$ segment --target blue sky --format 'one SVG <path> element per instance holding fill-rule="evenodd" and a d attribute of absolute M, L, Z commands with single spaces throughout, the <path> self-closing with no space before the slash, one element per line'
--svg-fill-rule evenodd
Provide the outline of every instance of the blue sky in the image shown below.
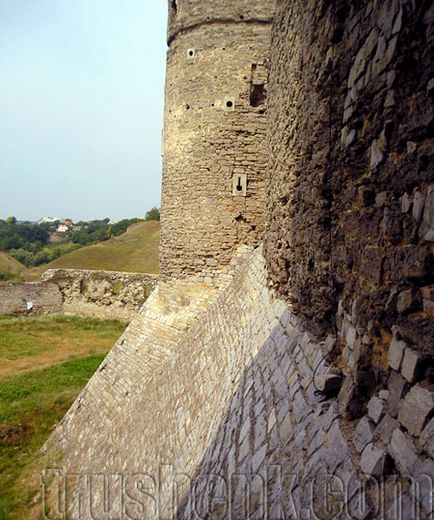
<path fill-rule="evenodd" d="M 70 217 L 77 220 L 109 217 L 115 219 L 144 215 L 147 209 L 160 203 L 161 168 L 161 140 L 166 43 L 166 2 L 146 0 L 0 0 L 0 219 L 13 214 L 19 219 L 36 219 L 42 216 Z"/>

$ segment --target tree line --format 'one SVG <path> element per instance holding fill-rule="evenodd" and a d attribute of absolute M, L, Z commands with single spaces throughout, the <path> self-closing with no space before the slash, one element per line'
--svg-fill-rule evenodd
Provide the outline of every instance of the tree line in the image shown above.
<path fill-rule="evenodd" d="M 52 237 L 57 228 L 58 222 L 43 223 L 39 224 L 27 222 L 19 223 L 15 217 L 9 217 L 5 220 L 0 220 L 0 250 L 5 252 L 28 267 L 35 267 L 51 261 L 65 254 L 84 246 L 93 244 L 107 240 L 112 237 L 121 235 L 133 224 L 145 220 L 160 220 L 160 214 L 159 209 L 155 207 L 147 212 L 144 219 L 140 218 L 123 219 L 111 224 L 109 217 L 101 220 L 83 221 L 77 222 L 70 230 L 62 234 L 61 238 L 52 243 Z"/>

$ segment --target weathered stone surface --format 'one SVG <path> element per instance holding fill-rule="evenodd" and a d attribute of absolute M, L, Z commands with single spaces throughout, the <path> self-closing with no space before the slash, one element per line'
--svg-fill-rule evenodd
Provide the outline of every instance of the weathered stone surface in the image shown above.
<path fill-rule="evenodd" d="M 410 348 L 406 348 L 404 352 L 404 356 L 402 362 L 401 373 L 409 383 L 414 382 L 418 378 L 420 371 L 420 367 L 422 359 L 419 353 Z"/>
<path fill-rule="evenodd" d="M 354 446 L 356 450 L 360 453 L 363 451 L 367 444 L 371 442 L 373 437 L 374 428 L 374 424 L 365 416 L 359 422 L 355 430 L 353 441 Z"/>
<path fill-rule="evenodd" d="M 385 450 L 376 447 L 373 443 L 369 443 L 362 452 L 361 456 L 360 467 L 363 472 L 368 475 L 375 477 L 379 477 L 383 475 L 385 470 L 386 454 Z"/>
<path fill-rule="evenodd" d="M 360 459 L 351 449 L 354 417 L 365 416 L 365 399 L 382 387 L 390 371 L 386 354 L 395 326 L 406 343 L 428 357 L 434 338 L 431 315 L 417 299 L 409 308 L 400 294 L 432 283 L 433 250 L 425 217 L 425 202 L 432 179 L 432 89 L 426 92 L 432 73 L 434 11 L 427 2 L 307 2 L 283 0 L 277 4 L 270 54 L 271 4 L 244 0 L 213 3 L 186 0 L 171 2 L 164 148 L 162 265 L 164 278 L 57 429 L 53 441 L 65 456 L 62 464 L 66 472 L 101 470 L 108 475 L 136 471 L 157 476 L 162 462 L 173 464 L 173 472 L 190 479 L 178 510 L 167 518 L 223 518 L 226 512 L 208 507 L 225 486 L 208 479 L 232 473 L 263 476 L 274 463 L 288 480 L 271 479 L 261 495 L 257 478 L 251 503 L 257 504 L 258 496 L 275 497 L 270 509 L 294 502 L 295 512 L 233 514 L 233 518 L 310 518 L 326 493 L 312 503 L 307 493 L 313 481 L 328 485 L 330 476 L 360 482 Z M 426 443 L 414 443 L 400 427 L 389 433 L 394 420 L 385 415 L 377 427 L 378 441 L 365 452 L 364 468 L 378 473 L 385 441 L 398 469 L 397 484 L 405 484 L 400 474 L 417 472 L 427 457 Z M 337 417 L 334 401 L 315 394 L 311 371 L 320 362 L 326 369 L 331 362 L 339 365 L 347 376 L 338 398 L 343 417 Z M 244 250 L 244 260 L 228 266 L 238 243 L 258 244 L 264 236 L 267 271 L 259 251 Z M 321 341 L 315 341 L 311 333 L 322 339 L 329 333 L 339 338 L 332 352 L 322 360 Z M 406 386 L 390 375 L 388 403 L 397 403 Z M 172 487 L 162 485 L 158 503 L 163 511 L 173 499 Z M 352 518 L 383 517 L 371 503 Z M 249 182 L 235 195 L 237 176 Z M 153 519 L 158 514 L 148 505 L 142 516 Z M 330 511 L 319 518 L 346 518 Z M 292 318 L 279 296 L 292 305 Z M 242 503 L 242 494 L 235 492 L 236 504 Z M 357 357 L 358 341 L 366 348 Z M 411 518 L 405 505 L 403 518 Z"/>
<path fill-rule="evenodd" d="M 401 399 L 405 393 L 408 385 L 405 379 L 398 373 L 393 371 L 390 375 L 388 385 L 389 391 L 388 406 L 389 412 L 392 416 L 396 417 L 398 414 L 398 410 Z"/>
<path fill-rule="evenodd" d="M 218 284 L 221 270 L 229 265 L 235 248 L 241 244 L 258 245 L 263 237 L 267 151 L 266 129 L 267 117 L 268 57 L 270 53 L 271 33 L 275 0 L 251 3 L 231 1 L 215 4 L 190 0 L 175 8 L 170 7 L 165 95 L 160 260 L 161 278 L 184 278 L 196 275 Z"/>
<path fill-rule="evenodd" d="M 381 420 L 385 413 L 386 409 L 386 405 L 384 400 L 377 398 L 379 397 L 374 396 L 370 400 L 368 404 L 368 415 L 374 422 L 376 425 Z"/>
<path fill-rule="evenodd" d="M 339 410 L 342 416 L 348 419 L 353 419 L 361 417 L 364 411 L 364 398 L 361 393 L 358 385 L 356 384 L 351 376 L 347 376 L 345 379 L 338 396 Z"/>
<path fill-rule="evenodd" d="M 419 438 L 419 444 L 422 449 L 432 458 L 434 458 L 434 418 L 432 418 L 425 427 Z"/>
<path fill-rule="evenodd" d="M 27 315 L 50 314 L 56 313 L 61 314 L 63 309 L 61 292 L 56 284 L 45 282 L 23 283 L 9 283 L 0 283 L 0 315 Z"/>
<path fill-rule="evenodd" d="M 402 475 L 413 475 L 420 462 L 419 458 L 418 458 L 416 449 L 413 443 L 400 428 L 396 428 L 393 433 L 387 450 L 394 460 L 396 466 Z"/>
<path fill-rule="evenodd" d="M 417 384 L 412 387 L 400 405 L 398 419 L 411 435 L 419 436 L 423 429 L 427 421 L 430 417 L 434 410 L 434 393 L 429 391 Z"/>
<path fill-rule="evenodd" d="M 381 421 L 378 425 L 375 431 L 375 437 L 383 446 L 387 446 L 390 440 L 395 429 L 400 426 L 399 422 L 390 415 L 386 413 Z"/>
<path fill-rule="evenodd" d="M 118 319 L 129 321 L 136 315 L 156 285 L 158 279 L 158 275 L 148 274 L 93 270 L 67 269 L 49 269 L 43 275 L 43 281 L 55 284 L 60 290 L 62 301 L 62 312 L 66 314 L 105 319 Z"/>
<path fill-rule="evenodd" d="M 400 369 L 405 350 L 406 344 L 403 340 L 399 340 L 395 337 L 393 337 L 392 341 L 389 348 L 388 355 L 388 362 L 390 367 L 398 372 Z"/>

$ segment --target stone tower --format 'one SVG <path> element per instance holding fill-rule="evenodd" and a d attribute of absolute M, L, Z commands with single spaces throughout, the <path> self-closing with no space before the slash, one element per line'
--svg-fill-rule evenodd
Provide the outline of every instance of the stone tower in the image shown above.
<path fill-rule="evenodd" d="M 269 53 L 275 0 L 216 0 L 210 3 L 199 0 L 169 0 L 168 50 L 165 101 L 165 114 L 162 205 L 162 234 L 160 248 L 160 270 L 163 278 L 184 278 L 195 274 L 209 282 L 228 263 L 239 244 L 257 245 L 262 237 L 264 224 L 265 178 L 267 155 L 266 137 L 267 63 Z"/>

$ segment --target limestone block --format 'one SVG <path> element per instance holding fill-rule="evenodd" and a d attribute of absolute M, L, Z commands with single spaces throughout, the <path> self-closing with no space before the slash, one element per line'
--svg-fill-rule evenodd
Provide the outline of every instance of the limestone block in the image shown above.
<path fill-rule="evenodd" d="M 434 418 L 432 418 L 427 424 L 421 434 L 419 440 L 419 446 L 434 459 Z"/>
<path fill-rule="evenodd" d="M 404 352 L 404 356 L 402 362 L 401 373 L 409 383 L 414 382 L 418 378 L 422 359 L 421 355 L 417 352 L 410 348 L 406 348 Z"/>
<path fill-rule="evenodd" d="M 358 387 L 351 376 L 347 376 L 345 379 L 338 396 L 339 410 L 342 416 L 348 419 L 354 419 L 363 416 L 364 406 L 364 399 Z"/>
<path fill-rule="evenodd" d="M 415 446 L 405 433 L 400 429 L 398 428 L 394 430 L 388 447 L 388 452 L 394 460 L 396 466 L 402 475 L 412 475 L 420 462 Z"/>
<path fill-rule="evenodd" d="M 368 413 L 369 417 L 373 420 L 377 425 L 384 415 L 386 410 L 386 405 L 385 401 L 375 396 L 373 396 L 370 400 L 368 404 Z"/>
<path fill-rule="evenodd" d="M 401 399 L 405 393 L 408 385 L 405 379 L 397 372 L 392 371 L 392 372 L 389 378 L 388 386 L 389 390 L 388 405 L 389 412 L 392 416 L 396 417 L 398 414 L 398 409 Z"/>
<path fill-rule="evenodd" d="M 399 340 L 394 336 L 390 345 L 388 353 L 388 362 L 390 367 L 395 370 L 399 371 L 404 353 L 405 348 L 406 344 L 403 340 Z"/>
<path fill-rule="evenodd" d="M 411 388 L 411 389 L 399 406 L 399 414 L 398 419 L 411 435 L 417 436 L 420 435 L 427 421 L 434 410 L 434 393 L 429 391 L 417 384 Z"/>
<path fill-rule="evenodd" d="M 356 450 L 360 453 L 363 451 L 367 444 L 371 442 L 373 437 L 374 428 L 374 424 L 365 415 L 359 422 L 355 430 L 353 439 L 353 443 Z"/>
<path fill-rule="evenodd" d="M 377 447 L 372 443 L 369 443 L 365 448 L 361 454 L 360 467 L 363 472 L 368 475 L 375 477 L 379 477 L 383 475 L 385 470 L 386 456 L 386 451 Z"/>
<path fill-rule="evenodd" d="M 383 418 L 378 425 L 375 431 L 375 438 L 382 443 L 380 444 L 387 445 L 390 441 L 394 430 L 400 426 L 399 422 L 395 419 L 388 413 L 386 413 Z"/>

